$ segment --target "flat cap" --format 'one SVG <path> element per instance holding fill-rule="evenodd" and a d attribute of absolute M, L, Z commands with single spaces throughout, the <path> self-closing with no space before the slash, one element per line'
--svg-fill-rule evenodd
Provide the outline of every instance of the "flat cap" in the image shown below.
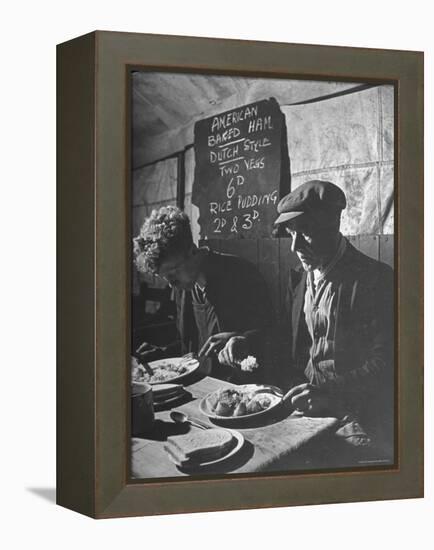
<path fill-rule="evenodd" d="M 316 180 L 311 180 L 299 186 L 293 191 L 281 199 L 278 204 L 277 209 L 280 215 L 276 220 L 274 224 L 281 224 L 303 214 L 307 214 L 314 218 L 323 218 L 330 214 L 336 213 L 342 211 L 346 206 L 346 198 L 344 192 L 337 186 L 331 182 Z"/>

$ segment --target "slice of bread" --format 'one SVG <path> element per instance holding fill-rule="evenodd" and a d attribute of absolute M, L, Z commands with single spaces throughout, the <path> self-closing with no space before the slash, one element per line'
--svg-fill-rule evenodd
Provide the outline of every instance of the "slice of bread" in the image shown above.
<path fill-rule="evenodd" d="M 166 447 L 170 450 L 172 455 L 175 455 L 179 463 L 192 462 L 203 462 L 216 460 L 224 455 L 230 448 L 233 442 L 233 437 L 230 431 L 220 428 L 213 428 L 205 430 L 193 429 L 186 434 L 175 436 L 170 436 L 167 441 Z"/>
<path fill-rule="evenodd" d="M 181 466 L 185 466 L 189 463 L 189 459 L 186 458 L 175 446 L 170 444 L 171 443 L 164 444 L 164 448 L 167 453 L 171 459 L 176 465 Z"/>

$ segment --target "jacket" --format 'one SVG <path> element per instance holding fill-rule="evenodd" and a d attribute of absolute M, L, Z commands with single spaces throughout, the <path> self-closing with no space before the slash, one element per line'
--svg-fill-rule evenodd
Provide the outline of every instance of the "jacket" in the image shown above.
<path fill-rule="evenodd" d="M 334 341 L 334 376 L 321 384 L 328 392 L 335 393 L 346 402 L 351 410 L 357 413 L 362 420 L 369 423 L 375 422 L 381 417 L 388 416 L 390 425 L 393 408 L 394 366 L 394 274 L 390 267 L 366 256 L 347 242 L 347 248 L 342 258 L 328 275 L 328 279 L 333 281 L 337 288 L 336 315 Z M 305 377 L 304 370 L 308 362 L 311 340 L 307 330 L 303 309 L 307 276 L 306 272 L 293 270 L 290 274 L 287 298 L 287 312 L 290 322 L 292 357 L 290 372 L 293 383 L 300 382 Z"/>
<path fill-rule="evenodd" d="M 266 328 L 270 325 L 272 316 L 272 307 L 267 287 L 264 280 L 255 266 L 249 262 L 237 256 L 215 252 L 210 250 L 204 262 L 204 269 L 207 283 L 206 288 L 207 298 L 214 308 L 218 320 L 219 332 L 236 332 L 248 338 L 250 351 L 260 359 L 263 355 L 263 349 Z M 198 333 L 193 311 L 191 291 L 175 290 L 175 297 L 177 308 L 177 326 L 180 339 L 182 353 L 198 350 Z"/>

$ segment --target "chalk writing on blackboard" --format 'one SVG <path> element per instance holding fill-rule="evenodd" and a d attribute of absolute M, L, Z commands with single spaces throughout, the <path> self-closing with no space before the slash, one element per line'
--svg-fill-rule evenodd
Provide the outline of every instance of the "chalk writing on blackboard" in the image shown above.
<path fill-rule="evenodd" d="M 199 222 L 202 238 L 225 237 L 239 237 L 252 238 L 260 236 L 270 236 L 276 213 L 276 206 L 281 196 L 289 191 L 290 182 L 285 119 L 275 99 L 271 98 L 201 120 L 195 124 L 195 156 L 196 162 L 192 201 L 200 208 Z"/>

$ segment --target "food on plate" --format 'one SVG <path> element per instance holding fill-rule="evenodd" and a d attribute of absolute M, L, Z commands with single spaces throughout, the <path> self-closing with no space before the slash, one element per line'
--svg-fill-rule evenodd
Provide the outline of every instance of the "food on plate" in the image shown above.
<path fill-rule="evenodd" d="M 186 434 L 168 437 L 165 449 L 175 463 L 182 466 L 191 463 L 201 463 L 216 460 L 222 457 L 229 451 L 233 444 L 233 436 L 231 432 L 227 430 L 219 428 L 212 428 L 205 430 L 191 430 Z"/>
<path fill-rule="evenodd" d="M 211 394 L 207 398 L 208 410 L 218 416 L 231 417 L 235 417 L 244 416 L 250 414 L 254 414 L 266 410 L 275 402 L 277 397 L 269 393 L 262 391 L 261 387 L 248 385 L 249 386 L 240 386 L 236 388 L 231 388 L 221 389 Z"/>
<path fill-rule="evenodd" d="M 247 410 L 249 414 L 252 414 L 264 410 L 268 409 L 271 404 L 272 400 L 270 396 L 271 395 L 261 394 L 254 396 L 254 398 L 248 403 Z"/>
<path fill-rule="evenodd" d="M 239 395 L 237 391 L 232 389 L 226 389 L 224 390 L 220 390 L 209 397 L 211 401 L 213 409 L 217 415 L 224 416 L 231 416 L 235 408 L 239 402 Z"/>
<path fill-rule="evenodd" d="M 247 411 L 248 400 L 243 399 L 237 405 L 234 410 L 233 416 L 242 416 L 248 414 Z"/>
<path fill-rule="evenodd" d="M 197 364 L 193 361 L 188 362 L 184 361 L 177 363 L 169 360 L 165 361 L 159 361 L 157 366 L 151 368 L 154 374 L 150 375 L 143 366 L 138 362 L 136 358 L 132 357 L 131 367 L 132 369 L 132 382 L 138 382 L 161 383 L 169 381 L 189 372 L 194 364 Z"/>
<path fill-rule="evenodd" d="M 136 382 L 145 381 L 142 378 L 146 371 L 143 366 L 139 363 L 135 357 L 131 357 L 131 372 L 132 382 Z"/>

